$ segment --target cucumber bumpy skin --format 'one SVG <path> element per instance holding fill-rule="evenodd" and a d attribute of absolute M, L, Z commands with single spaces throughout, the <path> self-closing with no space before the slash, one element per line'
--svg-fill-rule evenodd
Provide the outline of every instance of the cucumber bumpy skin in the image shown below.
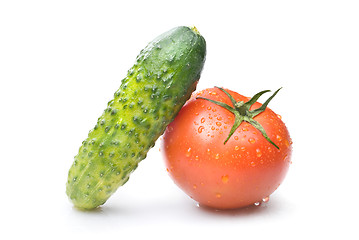
<path fill-rule="evenodd" d="M 123 79 L 119 90 L 115 92 L 113 100 L 109 101 L 107 107 L 93 129 L 89 132 L 88 137 L 82 144 L 69 171 L 66 192 L 75 206 L 81 209 L 92 209 L 104 204 L 107 200 L 117 189 L 128 181 L 130 175 L 136 168 L 139 162 L 145 158 L 147 153 L 154 145 L 159 136 L 162 135 L 167 125 L 171 122 L 195 89 L 205 61 L 206 51 L 206 43 L 195 27 L 191 28 L 182 26 L 173 29 L 161 35 L 148 44 L 146 48 L 141 51 L 134 65 L 128 72 L 127 76 Z"/>

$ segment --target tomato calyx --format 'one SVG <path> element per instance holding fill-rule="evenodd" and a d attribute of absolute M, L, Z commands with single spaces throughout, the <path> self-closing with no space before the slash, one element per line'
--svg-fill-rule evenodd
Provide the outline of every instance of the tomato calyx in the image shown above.
<path fill-rule="evenodd" d="M 266 100 L 266 102 L 262 104 L 262 106 L 254 110 L 250 110 L 250 107 L 265 93 L 270 92 L 270 90 L 265 90 L 258 93 L 254 95 L 251 99 L 246 102 L 240 101 L 236 102 L 236 100 L 226 91 L 222 88 L 216 87 L 222 91 L 228 96 L 234 106 L 232 107 L 225 103 L 206 98 L 201 97 L 197 97 L 197 99 L 201 99 L 209 101 L 224 108 L 233 113 L 235 117 L 235 121 L 226 140 L 224 142 L 225 145 L 227 142 L 241 124 L 243 121 L 247 122 L 253 126 L 262 133 L 263 137 L 278 149 L 280 148 L 269 138 L 264 129 L 259 122 L 255 121 L 254 118 L 255 117 L 264 111 L 269 103 L 279 91 L 281 88 L 274 92 L 274 94 Z"/>

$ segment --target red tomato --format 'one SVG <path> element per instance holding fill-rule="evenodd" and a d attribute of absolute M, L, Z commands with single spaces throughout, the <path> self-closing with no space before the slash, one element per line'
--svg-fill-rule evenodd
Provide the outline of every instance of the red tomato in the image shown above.
<path fill-rule="evenodd" d="M 235 121 L 235 115 L 223 107 L 207 100 L 196 98 L 202 97 L 225 103 L 233 107 L 231 100 L 225 93 L 218 88 L 210 88 L 194 94 L 181 110 L 174 120 L 167 128 L 164 135 L 162 148 L 164 153 L 167 170 L 174 181 L 185 193 L 202 205 L 220 209 L 227 209 L 238 208 L 256 203 L 265 199 L 277 189 L 284 179 L 291 162 L 292 142 L 287 129 L 280 116 L 268 108 L 253 118 L 263 127 L 267 135 L 277 147 L 266 139 L 260 131 L 247 122 L 242 122 L 225 144 L 226 140 Z M 237 101 L 246 102 L 250 99 L 232 91 L 226 90 Z M 255 102 L 249 110 L 258 109 L 262 104 Z"/>

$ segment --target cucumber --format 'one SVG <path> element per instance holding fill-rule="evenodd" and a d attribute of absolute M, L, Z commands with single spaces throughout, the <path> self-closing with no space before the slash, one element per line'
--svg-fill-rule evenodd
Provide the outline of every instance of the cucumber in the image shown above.
<path fill-rule="evenodd" d="M 99 118 L 96 125 L 89 133 L 87 139 L 83 141 L 69 171 L 66 187 L 66 193 L 76 207 L 82 209 L 92 209 L 104 204 L 107 200 L 117 189 L 128 181 L 130 175 L 137 167 L 140 161 L 145 158 L 149 149 L 153 147 L 158 137 L 162 135 L 167 125 L 171 122 L 195 89 L 205 61 L 206 49 L 206 43 L 195 27 L 192 28 L 181 26 L 164 33 L 148 44 L 139 54 L 134 65 L 128 72 L 127 76 L 122 81 L 119 89 L 115 92 L 113 100 L 109 101 L 107 107 Z"/>

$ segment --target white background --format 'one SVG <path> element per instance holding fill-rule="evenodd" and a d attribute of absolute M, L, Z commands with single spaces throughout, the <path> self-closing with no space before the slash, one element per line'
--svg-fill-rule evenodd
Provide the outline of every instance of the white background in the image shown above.
<path fill-rule="evenodd" d="M 0 111 L 1 115 L 0 150 L 0 201 L 0 239 L 40 238 L 53 239 L 97 239 L 110 236 L 114 239 L 206 239 L 210 237 L 231 239 L 358 239 L 359 130 L 358 106 L 359 54 L 359 1 L 319 1 L 315 0 L 289 1 L 126 1 L 0 1 Z M 158 35 L 178 25 L 195 25 L 207 41 L 207 59 L 198 90 L 217 85 L 232 89 L 248 97 L 261 90 L 283 88 L 268 107 L 282 116 L 294 141 L 292 163 L 286 179 L 266 204 L 232 211 L 219 212 L 201 208 L 174 185 L 166 172 L 158 142 L 124 187 L 120 188 L 102 208 L 92 212 L 82 212 L 73 208 L 65 193 L 67 172 L 79 147 L 117 89 L 141 49 Z"/>

